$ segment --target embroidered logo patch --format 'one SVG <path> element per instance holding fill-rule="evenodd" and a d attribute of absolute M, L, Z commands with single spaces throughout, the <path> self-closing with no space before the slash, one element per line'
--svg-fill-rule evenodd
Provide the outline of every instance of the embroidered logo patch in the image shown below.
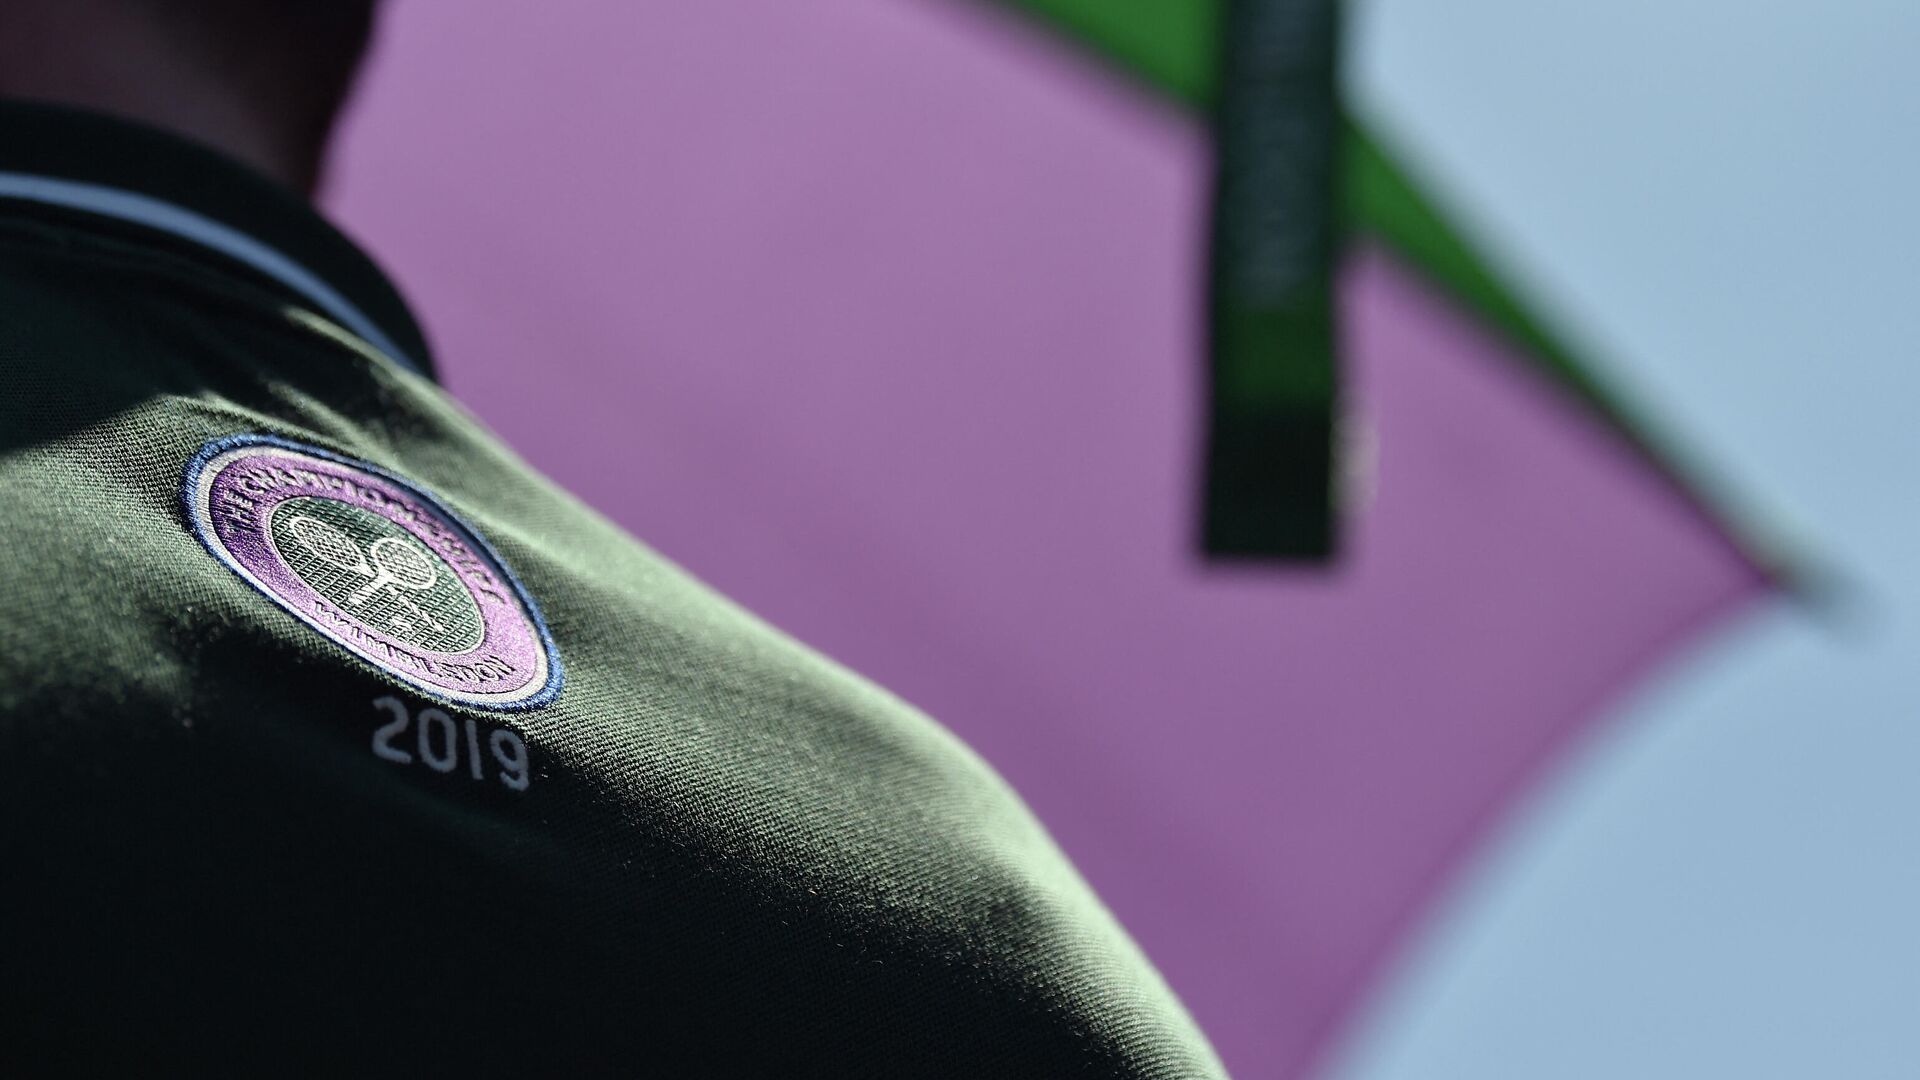
<path fill-rule="evenodd" d="M 552 642 L 530 597 L 488 544 L 425 490 L 373 466 L 275 437 L 255 435 L 219 439 L 203 448 L 188 464 L 183 492 L 188 517 L 201 541 L 229 568 L 289 612 L 362 659 L 417 688 L 454 701 L 497 708 L 522 708 L 542 704 L 559 692 L 560 668 Z"/>

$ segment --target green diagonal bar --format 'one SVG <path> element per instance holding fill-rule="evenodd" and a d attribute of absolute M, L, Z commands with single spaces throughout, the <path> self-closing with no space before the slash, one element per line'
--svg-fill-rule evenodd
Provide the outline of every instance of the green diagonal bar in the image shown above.
<path fill-rule="evenodd" d="M 1421 191 L 1376 138 L 1350 118 L 1346 123 L 1343 197 L 1348 228 L 1378 236 L 1416 268 L 1528 352 L 1534 361 L 1616 423 L 1628 423 L 1624 411 L 1561 343 L 1546 330 Z M 1024 11 L 1092 49 L 1120 71 L 1145 83 L 1153 90 L 1194 109 L 1212 109 L 1217 80 L 1217 36 L 1225 8 L 1224 0 L 1002 0 L 1006 5 Z"/>
<path fill-rule="evenodd" d="M 1613 393 L 1538 319 L 1371 132 L 1348 115 L 1344 123 L 1341 202 L 1346 230 L 1376 237 L 1430 281 L 1518 347 L 1532 365 L 1589 406 L 1673 482 L 1711 510 L 1712 503 L 1688 477 L 1700 475 Z M 996 0 L 1000 5 L 1025 13 L 1100 56 L 1112 68 L 1154 92 L 1198 112 L 1211 114 L 1217 92 L 1220 30 L 1227 0 Z M 1763 532 L 1737 527 L 1735 534 L 1750 559 L 1790 586 L 1804 587 L 1805 567 L 1791 567 L 1774 550 Z"/>
<path fill-rule="evenodd" d="M 1376 236 L 1451 296 L 1498 329 L 1532 361 L 1595 407 L 1606 419 L 1622 427 L 1630 438 L 1638 439 L 1640 425 L 1631 421 L 1624 409 L 1524 307 L 1430 201 L 1412 183 L 1408 174 L 1368 132 L 1349 122 L 1344 173 L 1349 231 Z"/>
<path fill-rule="evenodd" d="M 1227 0 L 1000 0 L 1005 6 L 1024 11 L 1098 53 L 1124 73 L 1146 82 L 1158 92 L 1195 108 L 1211 107 L 1218 75 L 1219 49 L 1217 39 Z"/>
<path fill-rule="evenodd" d="M 1717 522 L 1746 559 L 1779 584 L 1805 597 L 1832 593 L 1834 584 L 1800 557 L 1790 556 L 1778 536 L 1720 504 L 1713 494 L 1719 486 L 1700 482 L 1708 473 L 1613 392 L 1525 307 L 1517 297 L 1376 138 L 1349 118 L 1343 172 L 1347 232 L 1377 238 L 1430 281 L 1514 345 L 1529 364 L 1587 406 L 1658 473 Z"/>

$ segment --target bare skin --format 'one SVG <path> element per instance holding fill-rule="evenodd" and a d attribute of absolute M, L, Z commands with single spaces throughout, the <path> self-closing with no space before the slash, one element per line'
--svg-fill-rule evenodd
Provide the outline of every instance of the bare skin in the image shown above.
<path fill-rule="evenodd" d="M 316 56 L 315 42 L 296 33 L 259 33 L 280 28 L 264 17 L 225 20 L 217 7 L 189 18 L 169 13 L 169 4 L 122 0 L 8 0 L 0 5 L 0 97 L 58 103 L 137 120 L 211 146 L 298 191 L 311 195 L 320 177 L 328 132 L 358 59 L 358 45 L 341 47 L 351 55 Z"/>

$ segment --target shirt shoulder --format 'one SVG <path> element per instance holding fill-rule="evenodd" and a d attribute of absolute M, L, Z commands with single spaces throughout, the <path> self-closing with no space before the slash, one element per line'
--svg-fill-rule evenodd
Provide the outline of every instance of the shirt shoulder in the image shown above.
<path fill-rule="evenodd" d="M 27 777 L 0 797 L 7 819 L 44 825 L 5 833 L 10 859 L 48 869 L 16 917 L 50 929 L 25 947 L 6 994 L 38 985 L 34 1015 L 79 1000 L 114 1018 L 129 1046 L 163 1044 L 193 1024 L 167 992 L 169 958 L 262 1048 L 351 1056 L 320 1033 L 412 1015 L 448 1037 L 392 1043 L 427 1066 L 523 1057 L 549 1066 L 638 1059 L 702 1074 L 1217 1076 L 1212 1056 L 1169 991 L 1011 791 L 959 741 L 916 710 L 753 617 L 540 477 L 439 389 L 271 292 L 140 254 L 27 244 L 0 258 L 0 548 L 0 727 Z M 537 693 L 489 699 L 484 679 L 512 682 L 542 652 L 554 668 Z M 302 974 L 269 1003 L 248 992 L 261 968 Z M 97 888 L 102 868 L 138 885 L 137 913 Z M 528 1001 L 506 1046 L 491 1004 Z"/>

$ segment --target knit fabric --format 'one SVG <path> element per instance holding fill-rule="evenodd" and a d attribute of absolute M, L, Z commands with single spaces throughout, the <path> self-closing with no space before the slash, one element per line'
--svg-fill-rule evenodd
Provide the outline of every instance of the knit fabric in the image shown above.
<path fill-rule="evenodd" d="M 1173 996 L 1010 790 L 958 740 L 905 704 L 758 621 L 535 474 L 431 382 L 374 353 L 270 283 L 132 230 L 0 204 L 0 869 L 0 1059 L 9 1070 L 435 1073 L 794 1077 L 1215 1077 L 1220 1066 Z M 455 704 L 424 694 L 294 618 L 203 548 L 182 513 L 182 468 L 210 440 L 251 433 L 279 436 L 377 466 L 432 492 L 495 547 L 543 612 L 566 676 L 557 699 L 518 712 Z M 477 632 L 465 595 L 413 583 L 380 594 L 434 617 L 415 632 L 456 648 Z M 350 563 L 288 532 L 277 543 L 318 591 L 346 596 L 366 575 Z M 334 504 L 304 508 L 310 540 L 334 528 L 365 550 L 378 530 Z"/>

